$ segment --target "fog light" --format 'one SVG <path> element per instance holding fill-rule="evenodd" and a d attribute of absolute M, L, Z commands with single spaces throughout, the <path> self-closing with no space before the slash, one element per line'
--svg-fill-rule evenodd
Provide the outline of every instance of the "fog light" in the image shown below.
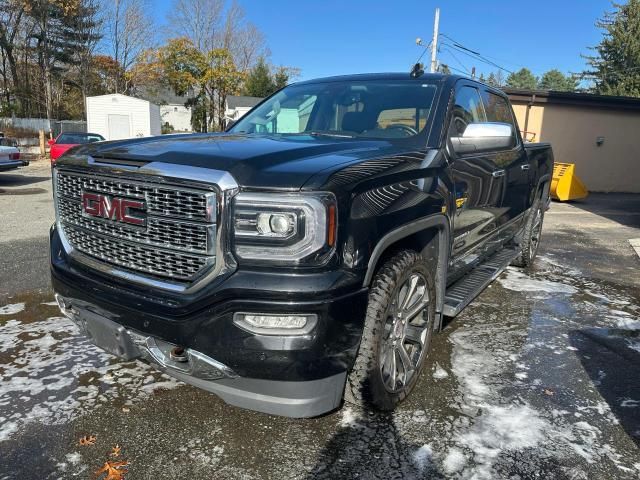
<path fill-rule="evenodd" d="M 253 333 L 268 335 L 303 335 L 309 333 L 317 323 L 317 314 L 278 314 L 256 313 L 241 313 L 239 312 L 234 314 L 234 323 L 238 326 Z"/>

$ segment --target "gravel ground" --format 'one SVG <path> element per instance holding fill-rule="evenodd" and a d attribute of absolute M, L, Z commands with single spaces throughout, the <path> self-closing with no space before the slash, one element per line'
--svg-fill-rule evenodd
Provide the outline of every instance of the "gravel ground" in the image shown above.
<path fill-rule="evenodd" d="M 213 395 L 179 383 L 140 362 L 119 362 L 90 345 L 58 312 L 47 284 L 47 232 L 52 219 L 48 166 L 35 164 L 15 174 L 0 174 L 1 251 L 0 270 L 0 479 L 92 478 L 107 460 L 128 462 L 128 479 L 163 478 L 251 479 L 372 478 L 475 478 L 634 479 L 640 477 L 640 335 L 640 261 L 627 240 L 640 237 L 640 196 L 592 195 L 587 202 L 568 205 L 553 204 L 546 218 L 540 255 L 533 270 L 509 269 L 434 339 L 433 349 L 414 393 L 394 414 L 380 414 L 348 406 L 317 419 L 293 420 L 228 407 Z M 96 436 L 93 445 L 80 445 L 85 436 Z M 110 455 L 118 445 L 119 456 Z"/>

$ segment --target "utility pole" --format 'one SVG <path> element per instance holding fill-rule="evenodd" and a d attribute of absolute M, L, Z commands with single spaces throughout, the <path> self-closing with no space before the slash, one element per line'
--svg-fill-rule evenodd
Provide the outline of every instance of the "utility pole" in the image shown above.
<path fill-rule="evenodd" d="M 437 49 L 438 33 L 439 23 L 440 9 L 436 7 L 435 13 L 435 17 L 433 35 L 433 39 L 431 45 L 431 59 L 430 72 L 434 74 L 437 70 L 437 59 L 436 57 L 437 53 Z"/>

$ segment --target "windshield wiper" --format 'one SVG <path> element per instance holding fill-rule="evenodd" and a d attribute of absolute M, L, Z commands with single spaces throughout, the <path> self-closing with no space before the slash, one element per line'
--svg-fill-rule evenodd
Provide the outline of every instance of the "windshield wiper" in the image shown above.
<path fill-rule="evenodd" d="M 332 132 L 318 131 L 312 131 L 306 133 L 310 135 L 321 136 L 323 136 L 341 138 L 352 138 L 356 137 L 354 135 L 342 134 Z"/>

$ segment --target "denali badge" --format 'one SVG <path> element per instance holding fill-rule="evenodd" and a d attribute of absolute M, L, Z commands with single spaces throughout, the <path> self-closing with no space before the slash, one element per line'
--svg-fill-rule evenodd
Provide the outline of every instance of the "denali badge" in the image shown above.
<path fill-rule="evenodd" d="M 134 225 L 145 226 L 145 217 L 140 215 L 141 211 L 137 215 L 131 210 L 144 210 L 145 206 L 145 202 L 123 198 L 111 197 L 96 193 L 82 192 L 82 211 L 84 215 L 103 218 L 117 221 Z"/>

